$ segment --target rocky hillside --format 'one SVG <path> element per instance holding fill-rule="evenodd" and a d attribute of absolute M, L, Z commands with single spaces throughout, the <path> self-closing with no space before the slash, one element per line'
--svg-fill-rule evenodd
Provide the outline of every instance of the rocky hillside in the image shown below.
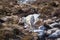
<path fill-rule="evenodd" d="M 57 35 L 57 32 L 60 32 L 60 0 L 36 0 L 38 1 L 34 0 L 29 1 L 29 0 L 26 2 L 26 0 L 25 1 L 23 0 L 24 1 L 20 0 L 0 0 L 0 40 L 41 40 L 39 39 L 44 40 L 48 40 L 53 39 L 51 40 L 55 40 L 55 37 L 57 38 L 56 39 L 59 40 L 58 38 L 60 38 L 59 35 L 60 37 L 60 33 L 57 37 L 55 36 L 54 39 L 53 38 L 51 35 L 52 38 L 50 38 L 50 34 L 52 33 L 52 34 L 56 33 Z M 43 27 L 42 33 L 43 31 L 42 35 L 43 34 L 41 37 L 40 32 L 41 34 L 40 30 L 38 33 L 36 30 L 36 29 L 39 30 L 37 29 L 42 30 L 40 28 Z M 43 28 L 47 27 L 46 28 L 46 29 Z M 43 37 L 45 38 L 42 38 Z"/>

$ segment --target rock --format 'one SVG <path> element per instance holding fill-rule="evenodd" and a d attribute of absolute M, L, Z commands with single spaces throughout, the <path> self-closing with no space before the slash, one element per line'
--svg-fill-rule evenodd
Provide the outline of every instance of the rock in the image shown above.
<path fill-rule="evenodd" d="M 18 0 L 18 4 L 21 4 L 19 3 L 24 4 L 32 3 L 37 0 Z"/>
<path fill-rule="evenodd" d="M 50 34 L 56 32 L 54 31 L 58 30 L 58 28 L 55 28 L 47 30 L 47 34 L 50 35 Z"/>
<path fill-rule="evenodd" d="M 49 4 L 54 7 L 58 7 L 59 6 L 59 2 L 58 1 L 54 1 Z"/>
<path fill-rule="evenodd" d="M 54 39 L 55 38 L 59 38 L 60 32 L 60 30 L 57 30 L 48 37 Z"/>
<path fill-rule="evenodd" d="M 57 27 L 58 29 L 60 26 L 60 24 L 55 22 L 55 23 L 50 24 L 49 26 L 53 28 Z"/>

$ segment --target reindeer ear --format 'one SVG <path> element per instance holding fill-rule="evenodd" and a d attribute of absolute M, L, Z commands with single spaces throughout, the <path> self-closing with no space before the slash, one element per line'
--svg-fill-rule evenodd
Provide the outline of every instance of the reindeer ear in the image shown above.
<path fill-rule="evenodd" d="M 22 22 L 25 22 L 25 17 L 22 17 Z"/>

